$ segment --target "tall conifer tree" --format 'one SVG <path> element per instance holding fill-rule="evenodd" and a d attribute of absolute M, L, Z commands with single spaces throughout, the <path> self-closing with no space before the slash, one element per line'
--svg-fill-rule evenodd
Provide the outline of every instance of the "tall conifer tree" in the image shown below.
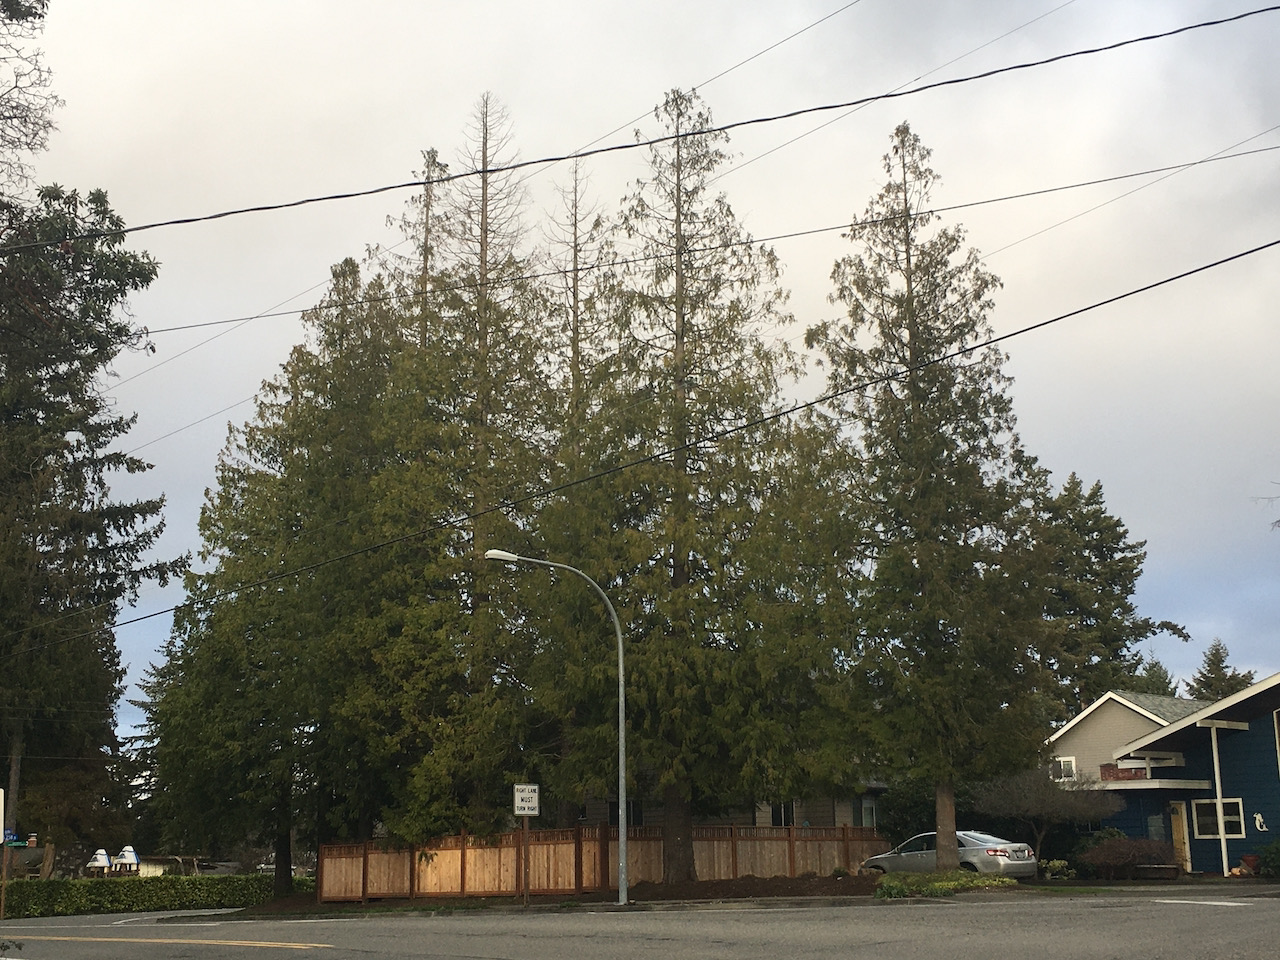
<path fill-rule="evenodd" d="M 889 179 L 848 235 L 862 249 L 835 264 L 833 301 L 846 308 L 847 318 L 811 329 L 808 339 L 824 351 L 836 390 L 852 390 L 842 411 L 853 422 L 858 461 L 856 489 L 867 515 L 869 550 L 856 590 L 860 636 L 849 653 L 868 687 L 860 693 L 875 709 L 866 745 L 891 772 L 927 777 L 935 784 L 939 868 L 956 867 L 954 786 L 961 779 L 991 776 L 1034 761 L 1046 729 L 1043 678 L 1035 652 L 1045 636 L 1043 591 L 1036 583 L 1032 520 L 1043 476 L 1019 444 L 1000 351 L 980 345 L 991 334 L 987 316 L 998 280 L 982 267 L 975 252 L 962 252 L 963 234 L 958 228 L 938 228 L 927 204 L 937 178 L 928 165 L 930 153 L 905 123 L 896 129 L 883 165 Z"/>

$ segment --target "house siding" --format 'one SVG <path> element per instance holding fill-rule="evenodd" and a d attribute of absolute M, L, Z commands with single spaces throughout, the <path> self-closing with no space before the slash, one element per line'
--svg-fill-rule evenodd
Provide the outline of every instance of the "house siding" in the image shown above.
<path fill-rule="evenodd" d="M 1228 869 L 1239 865 L 1242 857 L 1280 838 L 1280 772 L 1274 759 L 1277 748 L 1275 722 L 1271 713 L 1252 720 L 1247 731 L 1218 730 L 1223 798 L 1242 800 L 1245 837 L 1227 839 Z M 1221 847 L 1218 838 L 1196 838 L 1193 831 L 1193 800 L 1214 800 L 1214 789 L 1135 790 L 1126 795 L 1126 808 L 1106 822 L 1132 836 L 1170 840 L 1168 806 L 1170 800 L 1183 800 L 1187 803 L 1190 858 L 1193 872 L 1219 873 L 1222 869 Z M 1210 729 L 1197 730 L 1197 744 L 1185 751 L 1186 767 L 1161 771 L 1167 779 L 1214 781 Z M 1260 815 L 1265 830 L 1260 829 L 1254 815 Z"/>
<path fill-rule="evenodd" d="M 1112 753 L 1118 745 L 1126 743 L 1157 729 L 1160 725 L 1119 702 L 1112 701 L 1100 705 L 1096 711 L 1078 725 L 1065 733 L 1052 744 L 1052 754 L 1057 757 L 1075 757 L 1077 777 L 1100 779 L 1100 766 L 1114 762 Z"/>

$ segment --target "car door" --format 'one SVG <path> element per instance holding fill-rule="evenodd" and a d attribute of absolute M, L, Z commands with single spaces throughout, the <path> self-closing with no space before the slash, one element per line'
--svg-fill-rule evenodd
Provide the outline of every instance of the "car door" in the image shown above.
<path fill-rule="evenodd" d="M 898 861 L 896 869 L 913 872 L 933 872 L 936 865 L 936 833 L 920 834 L 908 840 L 898 848 Z"/>

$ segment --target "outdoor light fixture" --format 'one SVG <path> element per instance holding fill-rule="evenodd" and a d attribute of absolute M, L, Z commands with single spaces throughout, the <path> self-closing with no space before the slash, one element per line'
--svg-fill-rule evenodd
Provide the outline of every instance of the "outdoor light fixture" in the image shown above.
<path fill-rule="evenodd" d="M 604 591 L 595 580 L 579 569 L 565 564 L 522 556 L 504 550 L 490 549 L 485 552 L 486 559 L 512 563 L 526 563 L 570 572 L 580 577 L 590 585 L 602 600 L 610 615 L 616 635 L 618 663 L 618 781 L 619 813 L 619 842 L 617 875 L 619 892 L 618 905 L 626 905 L 628 901 L 627 794 L 626 777 L 625 718 L 625 683 L 623 637 L 619 619 L 613 605 Z M 607 835 L 601 841 L 607 843 Z"/>

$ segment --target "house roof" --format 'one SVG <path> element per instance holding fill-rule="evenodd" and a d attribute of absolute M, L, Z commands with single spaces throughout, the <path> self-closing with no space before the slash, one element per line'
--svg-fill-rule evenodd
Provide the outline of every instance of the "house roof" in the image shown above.
<path fill-rule="evenodd" d="M 1197 741 L 1199 725 L 1208 720 L 1248 721 L 1280 709 L 1280 673 L 1276 673 L 1241 691 L 1187 715 L 1162 728 L 1142 736 L 1119 748 L 1113 755 L 1117 759 L 1154 747 L 1170 750 L 1182 750 Z"/>
<path fill-rule="evenodd" d="M 1049 738 L 1051 744 L 1107 702 L 1118 703 L 1149 719 L 1162 727 L 1196 712 L 1209 705 L 1202 701 L 1126 691 L 1112 690 L 1096 700 Z"/>

